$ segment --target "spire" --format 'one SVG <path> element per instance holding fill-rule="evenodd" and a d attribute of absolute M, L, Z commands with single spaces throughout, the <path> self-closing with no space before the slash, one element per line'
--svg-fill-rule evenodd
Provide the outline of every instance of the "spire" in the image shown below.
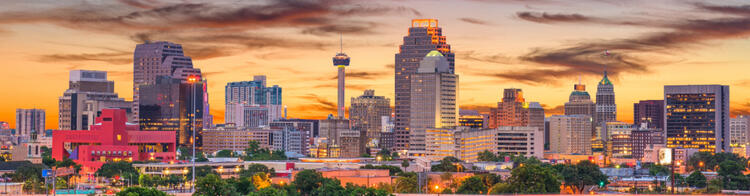
<path fill-rule="evenodd" d="M 340 33 L 340 53 L 343 53 L 343 33 Z"/>

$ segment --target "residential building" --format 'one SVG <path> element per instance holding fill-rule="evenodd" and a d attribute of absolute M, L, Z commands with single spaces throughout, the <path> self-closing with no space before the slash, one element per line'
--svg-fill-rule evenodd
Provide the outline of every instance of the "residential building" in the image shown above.
<path fill-rule="evenodd" d="M 244 106 L 258 106 L 268 108 L 268 121 L 271 122 L 277 120 L 282 119 L 282 88 L 277 85 L 270 86 L 266 86 L 266 76 L 262 75 L 256 75 L 252 81 L 230 82 L 225 87 L 225 104 L 226 108 L 225 113 L 225 123 L 229 123 L 240 124 L 243 118 L 244 112 Z"/>
<path fill-rule="evenodd" d="M 554 153 L 571 154 L 579 154 L 588 155 L 592 153 L 591 144 L 591 132 L 592 118 L 587 115 L 554 115 L 549 117 L 550 125 L 550 151 Z"/>
<path fill-rule="evenodd" d="M 613 83 L 608 79 L 607 73 L 605 70 L 602 80 L 598 83 L 596 95 L 596 115 L 594 118 L 595 126 L 603 126 L 603 122 L 611 122 L 616 121 L 616 112 L 615 95 Z"/>
<path fill-rule="evenodd" d="M 634 117 L 633 122 L 636 126 L 646 122 L 649 128 L 653 128 L 664 129 L 664 100 L 642 100 L 637 103 L 634 103 L 634 111 L 633 115 Z"/>
<path fill-rule="evenodd" d="M 423 156 L 425 152 L 425 133 L 426 129 L 439 128 L 451 129 L 458 125 L 458 107 L 457 103 L 458 87 L 458 76 L 452 73 L 450 63 L 446 57 L 437 50 L 433 50 L 425 56 L 420 63 L 420 66 L 416 73 L 411 74 L 411 91 L 410 100 L 409 125 L 410 139 L 408 154 L 411 156 Z"/>
<path fill-rule="evenodd" d="M 20 137 L 28 138 L 34 133 L 40 133 L 45 130 L 45 126 L 46 118 L 44 109 L 16 109 L 16 123 L 15 130 L 16 128 L 15 136 Z"/>
<path fill-rule="evenodd" d="M 664 87 L 665 113 L 665 118 L 666 143 L 668 148 L 675 148 L 696 149 L 700 151 L 711 152 L 730 152 L 730 143 L 729 110 L 730 106 L 729 95 L 729 86 L 721 85 L 668 85 Z"/>
<path fill-rule="evenodd" d="M 408 35 L 403 38 L 403 44 L 399 46 L 399 52 L 395 56 L 395 64 L 394 68 L 395 76 L 395 123 L 395 149 L 401 152 L 409 149 L 410 139 L 410 126 L 411 87 L 411 75 L 417 72 L 422 60 L 430 51 L 437 50 L 445 57 L 449 65 L 448 69 L 450 73 L 454 73 L 454 55 L 451 51 L 450 45 L 446 44 L 446 37 L 442 35 L 442 29 L 438 25 L 438 20 L 434 19 L 415 19 L 411 21 L 411 26 L 408 31 Z"/>
<path fill-rule="evenodd" d="M 393 152 L 393 150 L 395 146 L 395 134 L 394 130 L 395 130 L 393 119 L 393 116 L 385 116 L 381 117 L 381 128 L 380 137 L 378 141 L 378 147 L 381 149 L 387 149 Z"/>
<path fill-rule="evenodd" d="M 380 138 L 382 117 L 391 117 L 390 99 L 386 98 L 383 96 L 375 96 L 374 90 L 365 90 L 363 95 L 351 98 L 351 105 L 349 109 L 349 118 L 352 124 L 352 130 L 363 131 L 366 133 L 366 142 L 369 143 Z"/>
<path fill-rule="evenodd" d="M 139 131 L 138 125 L 127 123 L 127 114 L 125 110 L 121 109 L 104 109 L 89 130 L 59 130 L 53 132 L 52 143 L 52 158 L 59 160 L 66 158 L 70 158 L 75 162 L 83 166 L 82 173 L 88 174 L 92 174 L 102 166 L 105 162 L 120 161 L 153 161 L 155 160 L 165 162 L 175 160 L 176 154 L 175 132 L 167 131 L 156 132 L 152 131 Z"/>
<path fill-rule="evenodd" d="M 121 98 L 114 91 L 114 82 L 107 79 L 107 72 L 103 71 L 79 70 L 70 71 L 69 87 L 59 99 L 59 117 L 58 130 L 88 130 L 90 126 L 99 115 L 102 109 L 125 109 L 131 116 L 132 103 Z"/>

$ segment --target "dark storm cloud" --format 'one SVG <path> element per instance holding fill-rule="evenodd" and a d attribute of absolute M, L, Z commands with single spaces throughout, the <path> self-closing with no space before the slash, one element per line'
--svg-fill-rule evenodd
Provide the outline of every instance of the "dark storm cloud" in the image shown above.
<path fill-rule="evenodd" d="M 486 21 L 474 18 L 470 18 L 467 17 L 463 18 L 459 18 L 459 20 L 472 24 L 483 25 L 490 25 L 490 23 Z"/>
<path fill-rule="evenodd" d="M 675 19 L 667 23 L 657 25 L 668 30 L 644 34 L 630 38 L 607 40 L 594 40 L 584 41 L 555 48 L 536 48 L 517 59 L 543 66 L 538 68 L 498 73 L 487 73 L 483 75 L 532 84 L 554 84 L 561 78 L 567 78 L 582 75 L 600 75 L 605 68 L 614 77 L 622 73 L 648 73 L 651 66 L 657 66 L 652 61 L 632 55 L 625 55 L 633 53 L 654 53 L 670 55 L 676 50 L 698 47 L 710 41 L 743 38 L 750 36 L 750 15 L 745 17 L 715 18 L 697 20 L 691 19 Z M 519 14 L 519 16 L 530 16 L 523 19 L 531 21 L 547 23 L 556 22 L 582 22 L 594 20 L 592 18 L 577 14 L 567 15 L 531 15 Z M 622 20 L 613 22 L 596 22 L 602 24 L 623 24 Z M 609 50 L 611 55 L 603 56 L 604 50 Z M 646 25 L 654 25 L 654 22 L 642 22 Z M 607 21 L 601 18 L 596 21 Z M 747 6 L 738 6 L 737 8 L 743 8 Z M 738 13 L 734 11 L 730 13 Z M 631 22 L 635 24 L 639 22 Z M 700 8 L 706 10 L 710 9 Z"/>
<path fill-rule="evenodd" d="M 716 12 L 721 13 L 739 15 L 750 15 L 750 5 L 734 6 L 728 6 L 712 5 L 700 3 L 695 3 L 694 5 L 698 8 L 704 10 L 712 12 Z"/>

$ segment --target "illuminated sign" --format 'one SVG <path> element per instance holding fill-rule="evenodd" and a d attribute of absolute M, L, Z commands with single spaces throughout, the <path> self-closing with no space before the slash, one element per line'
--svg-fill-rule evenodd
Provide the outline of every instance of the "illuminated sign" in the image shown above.
<path fill-rule="evenodd" d="M 665 165 L 673 163 L 672 162 L 672 149 L 670 148 L 662 148 L 658 150 L 660 151 L 659 152 L 658 156 L 659 160 L 659 164 Z"/>

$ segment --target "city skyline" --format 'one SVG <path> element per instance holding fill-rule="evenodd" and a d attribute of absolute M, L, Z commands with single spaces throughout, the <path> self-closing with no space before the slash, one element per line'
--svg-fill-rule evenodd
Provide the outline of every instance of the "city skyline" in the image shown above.
<path fill-rule="evenodd" d="M 663 99 L 663 85 L 704 84 L 731 85 L 731 116 L 748 113 L 750 109 L 750 81 L 739 75 L 726 74 L 726 70 L 743 70 L 748 60 L 742 59 L 750 29 L 750 9 L 731 2 L 708 4 L 667 1 L 641 5 L 637 3 L 597 1 L 565 2 L 540 0 L 528 2 L 443 1 L 456 6 L 436 6 L 423 1 L 374 3 L 349 1 L 341 5 L 326 1 L 311 5 L 306 2 L 275 2 L 242 5 L 223 14 L 216 13 L 231 5 L 222 1 L 213 4 L 145 3 L 138 1 L 124 1 L 99 4 L 68 2 L 53 4 L 16 2 L 0 9 L 0 39 L 9 46 L 0 49 L 6 68 L 16 70 L 0 80 L 6 84 L 0 91 L 6 93 L 0 111 L 0 120 L 15 125 L 15 108 L 37 108 L 46 110 L 46 129 L 57 129 L 58 97 L 67 89 L 68 71 L 78 69 L 108 71 L 109 79 L 115 82 L 115 93 L 132 102 L 132 66 L 135 46 L 147 40 L 175 42 L 185 47 L 185 56 L 193 57 L 193 65 L 202 71 L 208 83 L 214 123 L 224 122 L 223 87 L 229 82 L 250 80 L 255 75 L 268 75 L 268 82 L 285 87 L 284 105 L 289 105 L 289 117 L 322 119 L 336 112 L 336 75 L 330 68 L 330 55 L 338 50 L 339 33 L 343 33 L 344 46 L 356 65 L 346 70 L 348 99 L 360 94 L 366 89 L 373 89 L 394 101 L 393 61 L 412 18 L 437 18 L 455 54 L 456 75 L 461 75 L 459 107 L 486 111 L 499 101 L 505 88 L 522 88 L 527 99 L 541 102 L 547 116 L 561 114 L 570 93 L 569 87 L 580 75 L 591 96 L 596 94 L 594 87 L 606 69 L 616 89 L 617 121 L 632 122 L 633 108 L 628 106 L 641 100 Z M 127 8 L 111 12 L 104 9 L 111 3 Z M 599 56 L 607 49 L 617 58 L 605 59 Z M 267 13 L 258 11 L 273 6 L 282 11 Z M 91 11 L 77 18 L 71 10 Z M 335 18 L 337 13 L 352 16 L 350 20 Z M 305 18 L 320 18 L 320 21 L 299 21 Z M 157 18 L 158 25 L 145 22 Z M 194 14 L 185 14 L 191 10 L 203 10 Z M 278 36 L 279 31 L 290 36 Z M 714 29 L 731 28 L 722 32 Z M 448 7 L 457 11 L 447 13 Z"/>

